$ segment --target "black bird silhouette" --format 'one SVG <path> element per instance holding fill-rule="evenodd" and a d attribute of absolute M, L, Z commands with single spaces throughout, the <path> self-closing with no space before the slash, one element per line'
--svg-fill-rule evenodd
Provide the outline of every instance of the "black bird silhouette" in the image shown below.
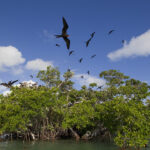
<path fill-rule="evenodd" d="M 83 58 L 80 58 L 79 61 L 80 64 L 83 60 Z"/>
<path fill-rule="evenodd" d="M 125 42 L 125 40 L 122 40 L 122 44 L 126 43 Z"/>
<path fill-rule="evenodd" d="M 94 31 L 91 35 L 91 38 L 93 38 L 95 33 Z"/>
<path fill-rule="evenodd" d="M 55 45 L 58 47 L 60 47 L 60 45 L 58 44 Z"/>
<path fill-rule="evenodd" d="M 60 35 L 55 35 L 57 39 L 58 38 L 63 38 L 66 43 L 67 49 L 71 48 L 70 47 L 70 40 L 68 39 L 69 35 L 67 34 L 67 30 L 69 26 L 68 25 L 64 17 L 62 18 L 63 20 L 63 25 L 62 34 Z"/>
<path fill-rule="evenodd" d="M 91 35 L 90 39 L 86 41 L 86 46 L 87 48 L 90 42 L 94 36 L 95 32 L 91 33 L 93 34 L 89 34 Z"/>
<path fill-rule="evenodd" d="M 0 85 L 4 86 L 8 88 L 12 88 L 11 87 L 14 83 L 18 81 L 19 80 L 11 81 L 13 80 L 9 81 L 8 83 L 1 83 Z"/>
<path fill-rule="evenodd" d="M 90 40 L 91 42 L 91 37 L 90 39 L 86 41 L 86 47 L 88 47 Z"/>
<path fill-rule="evenodd" d="M 89 76 L 90 72 L 90 71 L 88 70 L 87 72 Z"/>
<path fill-rule="evenodd" d="M 82 74 L 81 76 L 82 80 L 84 77 Z"/>
<path fill-rule="evenodd" d="M 104 86 L 98 86 L 97 89 L 100 89 Z"/>
<path fill-rule="evenodd" d="M 33 75 L 30 75 L 31 78 L 33 78 Z"/>
<path fill-rule="evenodd" d="M 68 69 L 67 68 L 67 72 L 70 72 L 72 70 Z"/>
<path fill-rule="evenodd" d="M 112 34 L 112 32 L 116 31 L 114 30 L 110 30 L 108 33 L 108 35 Z"/>
<path fill-rule="evenodd" d="M 13 82 L 12 80 L 7 83 L 10 85 L 11 85 L 15 83 L 16 82 L 18 82 L 18 80 L 14 80 Z"/>
<path fill-rule="evenodd" d="M 8 83 L 1 83 L 0 85 L 7 87 L 8 87 Z"/>
<path fill-rule="evenodd" d="M 95 57 L 97 55 L 95 54 L 91 56 L 91 59 Z"/>
<path fill-rule="evenodd" d="M 69 56 L 75 51 L 73 50 L 69 52 Z"/>

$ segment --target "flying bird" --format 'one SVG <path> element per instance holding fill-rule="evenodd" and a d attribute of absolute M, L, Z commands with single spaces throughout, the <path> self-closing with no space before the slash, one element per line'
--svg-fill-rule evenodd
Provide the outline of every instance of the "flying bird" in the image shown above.
<path fill-rule="evenodd" d="M 100 89 L 104 86 L 98 86 L 97 89 Z"/>
<path fill-rule="evenodd" d="M 83 58 L 80 58 L 79 61 L 80 64 L 83 60 Z"/>
<path fill-rule="evenodd" d="M 95 32 L 91 33 L 93 34 L 89 34 L 91 35 L 90 39 L 86 41 L 86 46 L 87 48 L 90 42 L 94 36 Z"/>
<path fill-rule="evenodd" d="M 69 35 L 67 34 L 67 30 L 69 26 L 68 25 L 64 17 L 62 18 L 63 22 L 63 26 L 62 33 L 61 35 L 55 35 L 57 39 L 58 38 L 63 38 L 66 43 L 67 49 L 71 48 L 70 47 L 70 40 L 68 39 Z"/>
<path fill-rule="evenodd" d="M 91 59 L 95 57 L 97 55 L 95 54 L 91 56 Z"/>
<path fill-rule="evenodd" d="M 81 78 L 83 79 L 84 77 L 82 74 Z"/>
<path fill-rule="evenodd" d="M 89 69 L 87 72 L 88 76 L 90 73 Z"/>
<path fill-rule="evenodd" d="M 16 82 L 18 82 L 18 80 L 14 80 L 13 82 L 12 80 L 7 83 L 10 85 L 11 85 L 15 83 Z"/>
<path fill-rule="evenodd" d="M 69 56 L 75 51 L 73 50 L 69 52 Z"/>
<path fill-rule="evenodd" d="M 11 88 L 14 83 L 18 81 L 19 80 L 11 81 L 13 80 L 9 81 L 8 83 L 1 83 L 0 85 L 7 87 L 7 88 Z"/>
<path fill-rule="evenodd" d="M 112 34 L 112 32 L 116 31 L 114 30 L 110 30 L 108 33 L 108 35 Z"/>
<path fill-rule="evenodd" d="M 71 70 L 69 69 L 67 69 L 67 72 L 71 72 Z"/>
<path fill-rule="evenodd" d="M 33 78 L 33 75 L 30 75 L 31 78 Z"/>
<path fill-rule="evenodd" d="M 126 43 L 125 42 L 125 40 L 122 40 L 122 44 Z"/>
<path fill-rule="evenodd" d="M 58 44 L 55 45 L 58 47 L 60 47 L 60 45 Z"/>

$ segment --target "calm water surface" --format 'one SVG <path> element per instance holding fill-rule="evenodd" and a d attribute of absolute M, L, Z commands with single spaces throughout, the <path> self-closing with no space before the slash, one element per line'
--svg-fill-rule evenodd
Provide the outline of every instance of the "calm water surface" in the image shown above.
<path fill-rule="evenodd" d="M 111 144 L 98 142 L 89 141 L 87 142 L 83 141 L 75 142 L 77 141 L 67 140 L 56 140 L 58 141 L 44 142 L 24 142 L 24 143 L 20 141 L 14 141 L 0 142 L 0 150 L 117 150 L 119 149 L 115 146 Z"/>

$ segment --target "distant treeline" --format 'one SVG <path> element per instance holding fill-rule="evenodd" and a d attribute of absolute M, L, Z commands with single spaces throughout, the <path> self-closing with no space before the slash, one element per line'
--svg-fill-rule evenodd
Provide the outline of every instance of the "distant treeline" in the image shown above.
<path fill-rule="evenodd" d="M 71 138 L 88 140 L 89 139 L 98 138 L 104 141 L 113 141 L 122 149 L 132 148 L 139 149 L 145 146 L 150 138 L 150 101 L 148 98 L 150 94 L 149 90 L 150 86 L 146 83 L 131 78 L 116 70 L 110 70 L 101 72 L 99 76 L 105 80 L 106 80 L 106 85 L 99 87 L 96 83 L 92 83 L 87 86 L 83 85 L 79 91 L 73 87 L 74 84 L 71 79 L 75 73 L 69 70 L 63 74 L 64 80 L 60 80 L 60 73 L 58 69 L 50 66 L 46 70 L 42 70 L 37 74 L 37 78 L 44 82 L 44 86 L 20 87 L 13 87 L 9 90 L 13 91 L 7 96 L 0 95 L 0 135 L 8 135 L 9 139 L 36 140 L 46 140 L 60 138 Z"/>

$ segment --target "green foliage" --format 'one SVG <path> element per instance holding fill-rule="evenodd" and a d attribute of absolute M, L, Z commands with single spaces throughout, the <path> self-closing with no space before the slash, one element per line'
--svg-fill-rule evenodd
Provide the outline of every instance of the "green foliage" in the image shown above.
<path fill-rule="evenodd" d="M 123 97 L 115 97 L 113 101 L 109 101 L 104 103 L 100 105 L 97 105 L 97 109 L 99 109 L 100 115 L 100 121 L 103 122 L 104 126 L 109 130 L 114 137 L 114 140 L 117 145 L 121 147 L 127 148 L 128 147 L 144 147 L 145 144 L 147 144 L 150 137 L 150 121 L 149 110 L 147 110 L 145 105 L 141 102 L 138 102 L 138 103 L 133 100 L 126 102 Z"/>
<path fill-rule="evenodd" d="M 37 77 L 38 78 L 45 83 L 47 87 L 50 87 L 57 86 L 60 80 L 60 71 L 59 73 L 58 68 L 54 68 L 50 66 L 49 67 L 48 65 L 47 70 L 42 70 L 38 72 Z"/>
<path fill-rule="evenodd" d="M 74 73 L 70 71 L 66 71 L 68 72 L 65 72 L 63 76 L 65 79 L 65 81 L 67 81 L 73 77 Z"/>
<path fill-rule="evenodd" d="M 126 76 L 122 73 L 116 70 L 107 70 L 109 71 L 105 71 L 101 72 L 99 76 L 104 78 L 107 82 L 108 85 L 119 86 L 125 82 L 123 81 L 129 78 L 129 76 Z"/>
<path fill-rule="evenodd" d="M 95 100 L 94 99 L 90 101 L 84 101 L 86 100 L 78 101 L 80 102 L 75 104 L 69 109 L 69 113 L 67 113 L 63 122 L 63 127 L 65 128 L 69 128 L 74 127 L 81 130 L 81 131 L 90 126 L 90 127 L 95 126 L 94 120 L 95 118 L 95 111 L 93 106 L 91 105 L 95 104 Z"/>
<path fill-rule="evenodd" d="M 0 134 L 5 133 L 19 133 L 24 136 L 28 133 L 32 132 L 39 138 L 47 136 L 61 136 L 69 129 L 71 129 L 81 136 L 85 134 L 88 130 L 92 133 L 95 129 L 105 136 L 105 132 L 109 132 L 112 138 L 117 145 L 123 149 L 133 147 L 137 149 L 147 144 L 150 137 L 150 101 L 148 98 L 150 94 L 149 89 L 150 88 L 148 84 L 135 79 L 131 79 L 127 76 L 115 70 L 104 71 L 99 75 L 106 80 L 107 84 L 105 87 L 99 90 L 96 89 L 97 85 L 96 83 L 91 83 L 87 88 L 84 84 L 80 90 L 78 90 L 73 88 L 74 82 L 70 81 L 74 74 L 74 73 L 70 71 L 65 72 L 63 76 L 64 80 L 60 81 L 60 73 L 57 68 L 53 68 L 50 66 L 45 70 L 39 71 L 37 77 L 47 85 L 31 88 L 19 88 L 17 87 L 11 88 L 11 93 L 7 96 L 0 95 Z M 69 132 L 67 134 L 69 137 Z"/>
<path fill-rule="evenodd" d="M 97 84 L 95 83 L 91 83 L 88 85 L 92 88 L 97 87 Z"/>

